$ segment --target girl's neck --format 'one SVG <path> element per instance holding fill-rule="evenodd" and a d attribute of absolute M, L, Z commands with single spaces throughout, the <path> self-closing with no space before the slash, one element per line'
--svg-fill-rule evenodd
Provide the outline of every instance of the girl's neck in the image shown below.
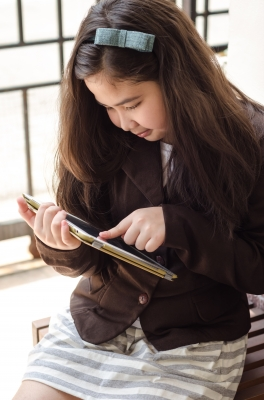
<path fill-rule="evenodd" d="M 169 139 L 165 138 L 164 138 L 160 141 L 167 144 L 172 145 L 171 141 Z"/>

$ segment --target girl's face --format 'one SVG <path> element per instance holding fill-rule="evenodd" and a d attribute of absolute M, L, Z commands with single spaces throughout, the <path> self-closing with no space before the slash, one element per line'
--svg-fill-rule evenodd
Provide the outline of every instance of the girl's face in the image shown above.
<path fill-rule="evenodd" d="M 129 131 L 141 138 L 151 141 L 157 141 L 165 138 L 166 132 L 166 114 L 161 90 L 159 84 L 153 81 L 145 81 L 136 84 L 130 81 L 115 81 L 110 82 L 104 74 L 100 73 L 85 79 L 85 83 L 88 88 L 94 95 L 96 100 L 101 106 L 105 107 L 112 123 L 125 131 Z"/>

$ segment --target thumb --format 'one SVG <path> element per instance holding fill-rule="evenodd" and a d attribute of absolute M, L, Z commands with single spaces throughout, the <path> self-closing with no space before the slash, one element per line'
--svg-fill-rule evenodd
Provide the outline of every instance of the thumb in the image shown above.
<path fill-rule="evenodd" d="M 19 213 L 21 216 L 29 226 L 33 229 L 34 229 L 35 215 L 35 213 L 29 209 L 26 202 L 22 196 L 21 195 L 18 199 L 17 197 L 18 209 Z"/>

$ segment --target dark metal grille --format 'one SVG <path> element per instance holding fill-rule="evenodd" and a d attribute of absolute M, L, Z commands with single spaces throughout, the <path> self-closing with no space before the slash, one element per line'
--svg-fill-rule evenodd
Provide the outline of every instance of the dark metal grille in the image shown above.
<path fill-rule="evenodd" d="M 14 44 L 0 45 L 0 50 L 15 48 L 19 48 L 28 46 L 43 45 L 55 43 L 59 44 L 59 54 L 60 66 L 61 78 L 63 73 L 64 65 L 64 60 L 63 43 L 75 39 L 72 37 L 63 37 L 62 20 L 62 0 L 56 0 L 57 5 L 58 25 L 58 36 L 56 39 L 35 41 L 30 41 L 28 42 L 24 41 L 24 31 L 22 11 L 22 0 L 17 0 L 17 12 L 19 32 L 19 42 Z M 52 81 L 48 82 L 36 84 L 17 86 L 4 88 L 0 88 L 0 93 L 16 91 L 22 91 L 23 97 L 23 108 L 24 128 L 26 148 L 27 172 L 27 179 L 28 185 L 27 190 L 29 194 L 33 194 L 31 171 L 31 158 L 29 140 L 29 136 L 28 103 L 28 90 L 30 89 L 56 85 L 60 84 L 60 81 Z"/>
<path fill-rule="evenodd" d="M 191 18 L 197 26 L 197 19 L 198 17 L 202 17 L 204 21 L 203 30 L 203 37 L 207 42 L 208 38 L 208 20 L 210 16 L 217 15 L 225 15 L 229 13 L 229 9 L 223 9 L 216 11 L 210 11 L 209 8 L 209 0 L 204 0 L 204 11 L 202 12 L 197 12 L 197 0 L 183 0 L 183 7 L 188 14 L 189 14 Z M 216 53 L 221 52 L 227 49 L 228 45 L 229 44 L 225 43 L 216 46 L 212 46 L 212 48 Z"/>
<path fill-rule="evenodd" d="M 64 59 L 63 42 L 74 40 L 74 37 L 63 37 L 63 30 L 62 7 L 62 0 L 56 0 L 57 14 L 58 37 L 50 40 L 26 41 L 24 39 L 24 27 L 23 23 L 22 0 L 17 0 L 16 3 L 17 21 L 18 21 L 19 42 L 5 45 L 0 45 L 0 51 L 2 50 L 26 47 L 31 46 L 52 44 L 54 43 L 58 44 L 60 69 L 61 78 L 64 68 Z M 48 82 L 0 88 L 0 94 L 3 93 L 18 91 L 22 92 L 23 104 L 23 120 L 25 140 L 26 163 L 27 179 L 27 191 L 29 194 L 33 194 L 31 159 L 30 138 L 28 104 L 28 91 L 31 89 L 56 85 L 60 84 L 60 80 L 55 81 L 48 81 Z M 26 224 L 20 221 L 0 222 L 0 240 L 2 240 L 29 234 L 29 230 Z"/>

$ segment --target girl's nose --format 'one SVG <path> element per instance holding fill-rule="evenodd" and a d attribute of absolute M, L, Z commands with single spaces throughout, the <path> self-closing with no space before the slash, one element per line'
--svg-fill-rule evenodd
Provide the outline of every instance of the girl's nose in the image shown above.
<path fill-rule="evenodd" d="M 122 115 L 121 117 L 120 115 L 120 123 L 121 127 L 124 131 L 128 131 L 132 130 L 139 125 L 132 119 L 128 116 L 126 116 Z"/>

